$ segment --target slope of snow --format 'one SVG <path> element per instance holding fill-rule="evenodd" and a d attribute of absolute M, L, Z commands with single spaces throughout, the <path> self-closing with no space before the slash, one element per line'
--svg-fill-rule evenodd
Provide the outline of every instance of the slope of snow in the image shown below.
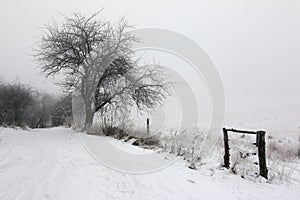
<path fill-rule="evenodd" d="M 299 184 L 289 185 L 282 185 L 270 184 L 263 181 L 254 183 L 231 174 L 225 170 L 217 169 L 217 166 L 207 166 L 197 171 L 187 168 L 185 162 L 180 159 L 163 169 L 152 173 L 140 174 L 130 174 L 117 171 L 103 165 L 82 145 L 82 137 L 70 129 L 60 128 L 51 128 L 53 129 L 33 130 L 26 131 L 11 129 L 0 129 L 0 200 L 33 200 L 52 199 L 56 200 L 109 199 L 147 199 L 164 199 L 202 199 L 206 200 L 213 199 L 262 199 L 266 200 L 285 199 L 298 199 L 300 194 Z M 104 138 L 93 136 L 91 142 L 95 144 L 92 153 L 106 152 L 105 146 L 101 146 Z M 139 154 L 144 151 L 128 144 L 117 142 L 112 142 L 113 145 L 119 146 L 121 150 L 125 150 Z M 153 162 L 159 162 L 165 159 L 164 154 L 153 153 Z M 120 159 L 117 154 L 111 153 L 107 157 L 114 161 Z"/>

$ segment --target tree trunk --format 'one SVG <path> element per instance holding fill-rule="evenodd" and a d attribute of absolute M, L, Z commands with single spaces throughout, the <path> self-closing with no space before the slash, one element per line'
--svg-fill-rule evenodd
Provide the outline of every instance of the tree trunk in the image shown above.
<path fill-rule="evenodd" d="M 94 114 L 95 114 L 91 106 L 91 102 L 86 102 L 85 108 L 86 106 L 85 112 L 86 110 L 85 125 L 85 129 L 90 128 L 93 124 Z"/>

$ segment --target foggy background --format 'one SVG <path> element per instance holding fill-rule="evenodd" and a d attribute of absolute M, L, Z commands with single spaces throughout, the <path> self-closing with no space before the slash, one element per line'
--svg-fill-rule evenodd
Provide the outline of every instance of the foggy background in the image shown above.
<path fill-rule="evenodd" d="M 73 0 L 60 1 L 56 0 L 27 0 L 19 1 L 15 0 L 5 1 L 1 0 L 0 8 L 0 76 L 9 81 L 15 80 L 17 76 L 21 82 L 54 93 L 58 93 L 59 88 L 53 84 L 52 80 L 40 76 L 38 67 L 31 56 L 32 49 L 42 33 L 40 28 L 44 23 L 49 23 L 53 20 L 60 22 L 62 16 L 58 13 L 69 14 L 78 10 L 86 15 L 105 7 L 100 16 L 110 20 L 117 20 L 123 16 L 137 28 L 151 27 L 169 29 L 185 35 L 199 44 L 207 53 L 213 61 L 220 74 L 225 88 L 226 100 L 226 112 L 225 125 L 250 128 L 263 128 L 277 131 L 300 132 L 300 89 L 299 68 L 300 60 L 299 56 L 300 50 L 300 2 L 293 0 L 282 1 L 278 0 L 230 0 L 190 1 L 168 0 L 161 1 L 155 0 L 148 1 L 134 0 L 121 1 L 111 0 L 87 0 L 83 1 Z"/>

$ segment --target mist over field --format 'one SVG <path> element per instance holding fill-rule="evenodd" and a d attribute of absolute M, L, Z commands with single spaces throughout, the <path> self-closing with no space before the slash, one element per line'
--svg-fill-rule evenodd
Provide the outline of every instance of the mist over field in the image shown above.
<path fill-rule="evenodd" d="M 0 76 L 7 80 L 11 81 L 16 79 L 52 93 L 59 93 L 60 88 L 52 83 L 60 77 L 44 79 L 40 75 L 40 71 L 30 55 L 34 46 L 41 34 L 41 25 L 56 20 L 61 21 L 63 16 L 59 13 L 69 14 L 79 10 L 87 14 L 105 7 L 100 16 L 114 20 L 124 16 L 138 28 L 149 27 L 163 28 L 175 31 L 185 35 L 199 44 L 206 51 L 218 70 L 223 81 L 226 97 L 226 110 L 225 125 L 279 130 L 290 129 L 297 133 L 300 125 L 298 121 L 300 110 L 299 102 L 300 98 L 299 59 L 300 45 L 298 37 L 300 32 L 299 2 L 291 0 L 287 1 L 276 1 L 272 0 L 258 1 L 194 1 L 187 3 L 180 1 L 153 1 L 149 2 L 133 1 L 62 1 L 39 1 L 31 0 L 19 2 L 19 1 L 1 1 L 0 66 Z M 209 103 L 209 96 L 203 87 L 194 83 L 193 86 L 196 91 L 198 104 L 202 114 L 201 119 L 206 125 L 210 118 Z M 163 64 L 168 66 L 172 65 L 179 69 L 189 66 L 173 56 L 156 53 L 157 59 Z"/>

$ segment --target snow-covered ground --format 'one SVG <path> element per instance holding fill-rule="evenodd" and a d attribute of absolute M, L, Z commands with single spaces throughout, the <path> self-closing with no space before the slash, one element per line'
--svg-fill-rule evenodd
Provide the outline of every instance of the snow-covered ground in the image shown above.
<path fill-rule="evenodd" d="M 214 165 L 204 166 L 198 170 L 189 169 L 186 162 L 180 159 L 164 169 L 152 173 L 140 174 L 130 174 L 117 171 L 101 164 L 86 148 L 82 143 L 81 137 L 71 129 L 58 128 L 29 130 L 11 129 L 0 129 L 0 200 L 34 200 L 51 199 L 55 200 L 110 199 L 150 199 L 181 199 L 201 199 L 205 200 L 214 199 L 228 199 L 233 200 L 237 199 L 290 200 L 299 199 L 300 193 L 300 183 L 286 184 L 270 184 L 261 179 L 254 181 L 246 180 Z M 122 150 L 139 154 L 145 150 L 121 142 L 112 142 Z M 154 153 L 153 162 L 159 162 L 165 158 L 165 154 L 158 154 Z M 93 136 L 93 142 L 102 144 L 104 137 Z M 120 159 L 117 154 L 112 153 L 107 157 L 113 161 Z M 104 146 L 99 145 L 94 151 L 107 153 Z"/>

